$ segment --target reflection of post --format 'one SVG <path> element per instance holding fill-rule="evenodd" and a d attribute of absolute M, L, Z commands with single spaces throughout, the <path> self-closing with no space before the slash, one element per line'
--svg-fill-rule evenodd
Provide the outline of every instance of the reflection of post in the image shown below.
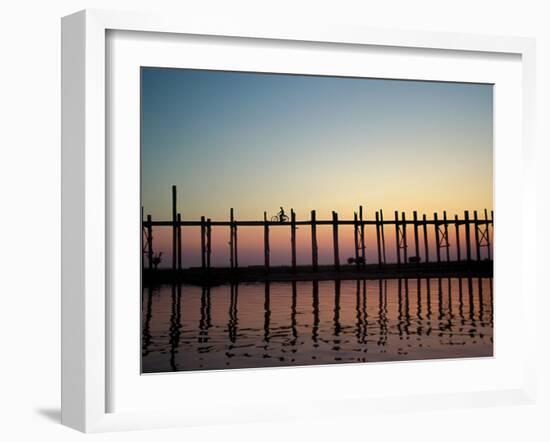
<path fill-rule="evenodd" d="M 483 296 L 482 279 L 478 277 L 478 291 L 479 313 L 478 317 L 481 324 L 482 326 L 486 325 L 483 323 L 484 315 Z"/>
<path fill-rule="evenodd" d="M 314 346 L 317 346 L 318 331 L 319 323 L 319 286 L 317 280 L 312 281 L 313 286 L 312 288 L 312 292 L 313 304 L 312 302 L 313 310 L 313 318 L 312 335 L 312 339 L 315 343 Z"/>
<path fill-rule="evenodd" d="M 150 325 L 152 317 L 152 305 L 153 289 L 150 284 L 147 289 L 147 298 L 146 311 L 145 318 L 143 322 L 142 343 L 142 356 L 147 356 L 149 352 L 148 353 L 148 348 L 152 341 L 152 336 L 150 332 Z M 143 309 L 143 303 L 142 306 Z"/>
<path fill-rule="evenodd" d="M 179 343 L 181 332 L 181 284 L 176 286 L 172 284 L 172 307 L 170 321 L 169 339 L 170 347 L 170 365 L 173 371 L 177 371 L 176 357 L 177 351 L 179 347 Z"/>
<path fill-rule="evenodd" d="M 426 303 L 427 307 L 427 311 L 426 315 L 427 319 L 431 319 L 431 311 L 432 313 L 431 306 L 431 281 L 428 277 L 426 280 L 426 294 L 427 298 Z"/>
<path fill-rule="evenodd" d="M 230 289 L 231 290 L 230 295 L 229 318 L 228 329 L 229 338 L 231 343 L 234 344 L 236 341 L 237 334 L 238 314 L 238 284 L 231 284 Z"/>
<path fill-rule="evenodd" d="M 333 242 L 334 260 L 334 266 L 336 270 L 340 270 L 339 249 L 338 226 L 338 215 L 334 210 L 332 213 Z"/>
<path fill-rule="evenodd" d="M 266 280 L 264 288 L 265 289 L 264 306 L 264 342 L 268 343 L 270 340 L 270 319 L 271 315 L 270 304 L 270 282 Z"/>
<path fill-rule="evenodd" d="M 208 335 L 208 331 L 211 325 L 210 297 L 210 287 L 204 286 L 203 285 L 202 289 L 200 311 L 201 315 L 199 323 L 199 336 L 198 343 L 205 343 L 209 341 Z"/>
<path fill-rule="evenodd" d="M 472 322 L 474 319 L 474 302 L 473 287 L 472 278 L 468 278 L 467 281 L 468 286 L 469 306 L 469 318 Z"/>
<path fill-rule="evenodd" d="M 296 269 L 296 215 L 293 209 L 291 209 L 291 258 L 292 268 L 294 272 Z"/>
<path fill-rule="evenodd" d="M 335 280 L 335 298 L 334 303 L 335 301 L 334 308 L 334 335 L 339 336 L 341 330 L 340 317 L 340 300 L 341 284 L 341 280 Z M 359 283 L 359 279 L 357 282 Z"/>
<path fill-rule="evenodd" d="M 296 344 L 298 335 L 297 330 L 297 285 L 296 281 L 292 281 L 292 291 L 291 314 L 291 326 L 292 338 L 289 345 L 295 346 Z"/>
<path fill-rule="evenodd" d="M 312 252 L 312 266 L 314 271 L 316 271 L 318 266 L 318 254 L 317 241 L 316 218 L 316 211 L 312 209 L 311 214 L 311 230 Z"/>

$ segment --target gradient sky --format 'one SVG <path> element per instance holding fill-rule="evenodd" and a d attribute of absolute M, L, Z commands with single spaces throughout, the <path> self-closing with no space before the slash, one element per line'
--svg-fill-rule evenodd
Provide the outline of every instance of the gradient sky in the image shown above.
<path fill-rule="evenodd" d="M 390 218 L 394 210 L 432 214 L 446 209 L 450 215 L 468 210 L 492 209 L 493 177 L 493 85 L 287 75 L 158 68 L 143 68 L 141 90 L 142 203 L 146 213 L 157 219 L 171 219 L 171 184 L 178 185 L 178 208 L 184 219 L 198 220 L 201 215 L 217 220 L 228 220 L 229 207 L 233 207 L 238 219 L 262 219 L 264 210 L 273 216 L 283 205 L 288 213 L 293 206 L 299 220 L 308 217 L 311 209 L 317 209 L 317 219 L 329 219 L 332 210 L 337 210 L 341 219 L 351 219 L 358 205 L 363 204 L 370 219 L 375 209 L 384 209 Z M 240 241 L 251 263 L 255 263 L 254 243 L 261 254 L 262 240 L 251 239 L 249 243 Z M 282 249 L 287 247 L 288 234 L 280 239 Z M 228 233 L 219 233 L 221 245 Z M 276 239 L 271 248 L 277 253 Z"/>

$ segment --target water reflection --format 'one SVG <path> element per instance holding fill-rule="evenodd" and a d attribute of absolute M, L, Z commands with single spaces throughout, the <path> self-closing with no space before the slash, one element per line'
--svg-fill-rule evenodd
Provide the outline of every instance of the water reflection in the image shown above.
<path fill-rule="evenodd" d="M 363 362 L 460 357 L 491 356 L 493 349 L 493 301 L 492 278 L 437 278 L 433 279 L 399 279 L 232 284 L 213 287 L 200 287 L 188 285 L 145 287 L 142 296 L 142 368 L 145 372 L 319 364 L 345 362 Z"/>

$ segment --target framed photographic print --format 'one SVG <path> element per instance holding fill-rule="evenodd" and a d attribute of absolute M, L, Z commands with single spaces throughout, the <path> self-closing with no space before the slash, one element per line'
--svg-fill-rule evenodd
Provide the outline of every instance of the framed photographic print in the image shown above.
<path fill-rule="evenodd" d="M 525 260 L 524 240 L 533 234 L 523 220 L 534 210 L 525 195 L 535 186 L 522 168 L 531 158 L 533 79 L 533 42 L 527 39 L 334 28 L 330 30 L 218 25 L 123 13 L 85 11 L 63 19 L 63 423 L 84 431 L 136 428 L 371 412 L 383 403 L 388 411 L 410 407 L 458 407 L 530 402 L 533 378 L 528 336 L 533 330 L 533 270 L 516 264 Z M 523 337 L 513 331 L 519 326 L 526 331 Z"/>

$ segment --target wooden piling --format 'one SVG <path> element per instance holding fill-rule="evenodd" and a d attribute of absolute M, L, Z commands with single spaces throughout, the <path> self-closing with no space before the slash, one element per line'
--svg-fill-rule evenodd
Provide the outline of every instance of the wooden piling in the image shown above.
<path fill-rule="evenodd" d="M 423 214 L 423 226 L 424 246 L 425 262 L 428 263 L 429 261 L 429 245 L 428 240 L 427 225 L 427 221 L 426 216 L 427 215 Z"/>
<path fill-rule="evenodd" d="M 182 267 L 182 236 L 181 219 L 181 215 L 179 212 L 177 215 L 177 224 L 178 222 L 177 231 L 177 268 L 181 273 Z"/>
<path fill-rule="evenodd" d="M 206 234 L 205 217 L 201 215 L 201 222 L 200 226 L 201 230 L 201 266 L 203 270 L 206 268 Z"/>
<path fill-rule="evenodd" d="M 455 223 L 456 243 L 456 260 L 459 261 L 461 260 L 461 256 L 460 237 L 459 226 L 458 215 L 455 215 L 454 220 L 455 218 Z"/>
<path fill-rule="evenodd" d="M 375 214 L 376 222 L 376 227 L 377 243 L 377 247 L 378 263 L 380 267 L 382 264 L 381 242 L 380 228 L 379 215 L 379 214 L 378 210 Z"/>
<path fill-rule="evenodd" d="M 486 234 L 487 248 L 487 259 L 491 261 L 491 246 L 490 233 L 489 224 L 488 213 L 487 209 L 484 209 L 485 221 Z"/>
<path fill-rule="evenodd" d="M 291 263 L 293 271 L 297 270 L 296 269 L 296 215 L 293 209 L 291 209 Z"/>
<path fill-rule="evenodd" d="M 152 220 L 151 215 L 147 215 L 147 224 L 148 222 L 147 229 L 148 244 L 147 251 L 148 267 L 150 271 L 152 270 L 153 266 L 153 246 L 152 225 Z"/>
<path fill-rule="evenodd" d="M 333 241 L 334 261 L 334 266 L 336 270 L 340 269 L 339 249 L 338 226 L 338 216 L 337 212 L 333 211 L 332 214 L 332 218 L 333 226 L 332 224 L 333 236 Z"/>
<path fill-rule="evenodd" d="M 414 231 L 415 251 L 415 256 L 420 260 L 419 243 L 418 224 L 417 211 L 413 211 Z"/>
<path fill-rule="evenodd" d="M 312 253 L 312 267 L 315 272 L 318 268 L 318 251 L 317 240 L 316 217 L 316 211 L 312 209 L 311 214 L 311 231 Z"/>
<path fill-rule="evenodd" d="M 211 237 L 211 220 L 209 217 L 206 222 L 206 265 L 207 269 L 211 269 L 211 252 L 212 248 Z"/>
<path fill-rule="evenodd" d="M 399 235 L 400 235 L 399 228 L 399 220 L 398 211 L 394 211 L 395 223 L 395 227 L 396 243 L 397 263 L 399 267 L 401 264 L 400 240 Z"/>
<path fill-rule="evenodd" d="M 439 226 L 437 213 L 434 213 L 434 224 L 435 232 L 436 252 L 436 257 L 438 265 L 441 261 L 440 250 L 440 241 Z"/>
<path fill-rule="evenodd" d="M 469 211 L 466 210 L 465 212 L 464 210 L 465 230 L 466 252 L 467 261 L 471 261 L 471 249 L 470 230 Z"/>
<path fill-rule="evenodd" d="M 365 226 L 363 222 L 363 207 L 361 204 L 359 207 L 360 233 L 361 254 L 362 262 L 362 267 L 365 268 L 366 264 L 366 255 L 365 234 Z"/>
<path fill-rule="evenodd" d="M 385 238 L 385 234 L 384 223 L 383 212 L 381 208 L 380 211 L 380 217 L 381 231 L 382 251 L 382 255 L 384 264 L 386 264 L 386 257 Z"/>
<path fill-rule="evenodd" d="M 407 243 L 406 224 L 406 219 L 405 212 L 402 212 L 402 236 L 403 256 L 403 257 L 405 265 L 408 261 Z"/>
<path fill-rule="evenodd" d="M 267 214 L 264 210 L 264 262 L 265 270 L 269 272 L 270 264 L 270 258 L 269 251 L 270 253 L 269 240 L 269 225 L 267 219 Z"/>
<path fill-rule="evenodd" d="M 357 212 L 354 212 L 354 237 L 355 257 L 355 262 L 357 269 L 359 266 L 359 249 L 360 245 L 359 242 L 358 221 Z"/>
<path fill-rule="evenodd" d="M 444 233 L 445 237 L 446 257 L 446 261 L 449 262 L 450 260 L 450 246 L 448 232 L 448 228 L 447 215 L 446 211 L 443 211 Z"/>
<path fill-rule="evenodd" d="M 479 229 L 477 211 L 476 209 L 474 212 L 474 236 L 475 240 L 476 256 L 476 260 L 479 261 L 481 260 L 480 246 Z"/>
<path fill-rule="evenodd" d="M 234 260 L 234 266 L 236 270 L 239 267 L 238 252 L 238 227 L 236 223 L 236 221 L 234 221 L 233 232 L 233 240 Z"/>
<path fill-rule="evenodd" d="M 235 268 L 234 245 L 234 212 L 233 208 L 230 208 L 230 237 L 229 241 L 230 253 L 230 268 L 233 269 Z"/>
<path fill-rule="evenodd" d="M 177 219 L 177 195 L 176 186 L 172 184 L 172 220 L 173 224 L 172 247 L 172 268 L 175 272 L 176 269 L 177 247 L 177 229 L 176 225 Z"/>

